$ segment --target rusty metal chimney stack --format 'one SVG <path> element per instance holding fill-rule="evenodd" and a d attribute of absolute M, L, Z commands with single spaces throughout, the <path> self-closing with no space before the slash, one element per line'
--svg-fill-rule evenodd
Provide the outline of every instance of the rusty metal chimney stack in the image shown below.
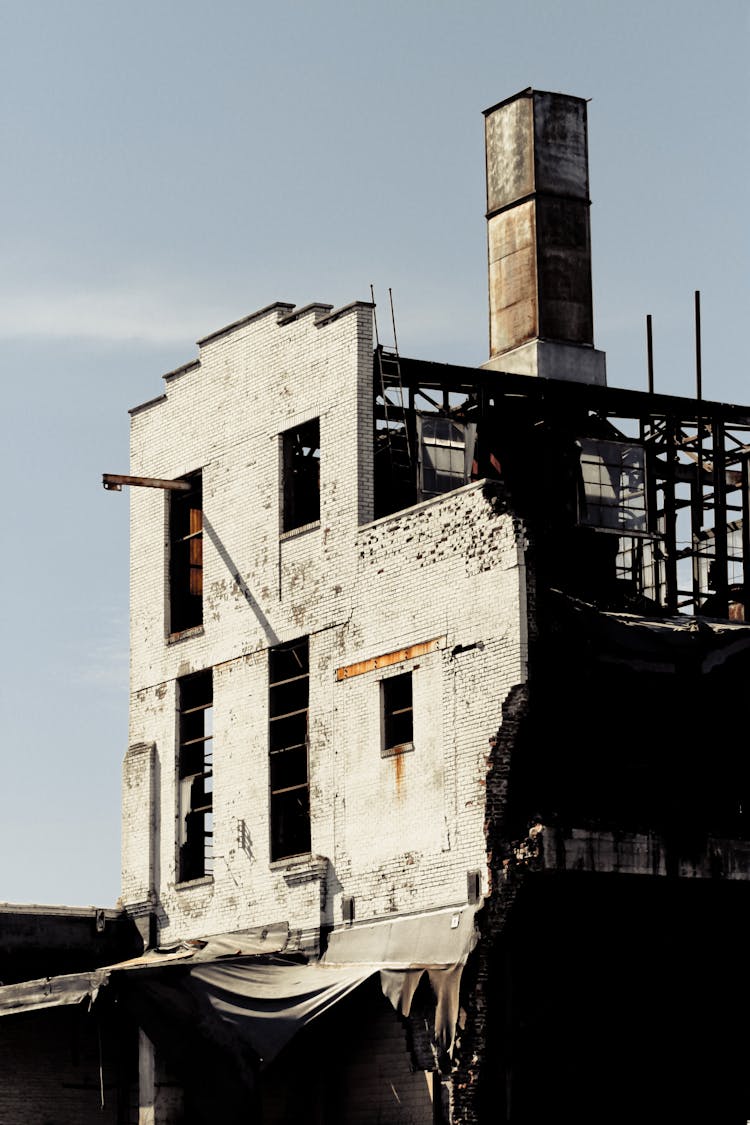
<path fill-rule="evenodd" d="M 591 274 L 586 100 L 577 97 L 528 89 L 485 111 L 490 325 L 490 358 L 484 368 L 597 384 L 606 384 L 605 354 L 594 349 Z"/>

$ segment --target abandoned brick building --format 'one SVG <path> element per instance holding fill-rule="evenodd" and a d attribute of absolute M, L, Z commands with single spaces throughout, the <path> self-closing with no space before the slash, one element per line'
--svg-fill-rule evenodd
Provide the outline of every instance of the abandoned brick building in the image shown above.
<path fill-rule="evenodd" d="M 750 408 L 606 387 L 604 355 L 593 347 L 586 102 L 579 98 L 528 90 L 486 111 L 491 359 L 479 369 L 404 358 L 373 338 L 373 307 L 273 304 L 199 341 L 199 357 L 165 376 L 165 393 L 132 410 L 132 476 L 104 480 L 131 488 L 131 707 L 123 791 L 123 903 L 147 950 L 132 962 L 57 979 L 58 1006 L 90 997 L 123 1042 L 111 1122 L 367 1123 L 706 1122 L 742 1125 L 750 1118 L 746 1039 L 737 1029 L 748 1003 L 745 957 L 750 869 L 750 775 L 740 737 L 739 708 L 749 667 Z M 38 982 L 30 982 L 16 1009 L 48 1008 Z"/>

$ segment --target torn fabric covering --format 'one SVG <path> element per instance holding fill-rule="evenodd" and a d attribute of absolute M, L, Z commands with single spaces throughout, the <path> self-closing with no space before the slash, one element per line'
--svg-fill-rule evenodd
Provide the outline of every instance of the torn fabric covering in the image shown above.
<path fill-rule="evenodd" d="M 70 974 L 7 985 L 0 987 L 0 1016 L 19 1014 L 61 1006 L 78 1004 L 87 999 L 93 1003 L 101 987 L 108 982 L 109 972 L 106 968 L 88 973 Z"/>
<path fill-rule="evenodd" d="M 400 1014 L 409 1015 L 413 998 L 422 977 L 426 972 L 436 1000 L 435 1033 L 437 1043 L 446 1052 L 451 1052 L 458 1017 L 460 985 L 463 968 L 478 939 L 475 925 L 476 905 L 458 909 L 384 921 L 337 931 L 330 935 L 328 949 L 323 959 L 324 964 L 369 964 L 380 970 L 382 991 Z"/>
<path fill-rule="evenodd" d="M 459 1011 L 460 984 L 464 963 L 449 967 L 411 970 L 380 970 L 382 991 L 396 1010 L 406 1017 L 410 1014 L 412 1001 L 423 974 L 427 974 L 436 1001 L 435 1020 L 435 1040 L 442 1050 L 448 1053 L 452 1050 Z"/>
<path fill-rule="evenodd" d="M 205 962 L 224 957 L 278 953 L 285 950 L 289 940 L 289 927 L 287 921 L 271 925 L 177 943 L 175 945 L 149 950 L 139 957 L 107 967 L 111 970 L 133 970 L 156 967 L 176 961 Z"/>
<path fill-rule="evenodd" d="M 301 1028 L 325 1013 L 378 971 L 384 993 L 396 1009 L 407 1016 L 419 982 L 426 971 L 436 999 L 436 1038 L 443 1050 L 451 1049 L 457 1020 L 461 974 L 468 955 L 476 943 L 475 906 L 358 926 L 332 933 L 325 957 L 318 963 L 298 963 L 282 956 L 256 957 L 235 956 L 148 970 L 118 972 L 119 992 L 153 1041 L 165 1043 L 195 1032 L 218 1047 L 230 1051 L 242 1067 L 267 1066 Z"/>
<path fill-rule="evenodd" d="M 476 943 L 475 922 L 476 906 L 464 906 L 459 908 L 411 916 L 391 918 L 377 922 L 357 925 L 330 933 L 327 951 L 322 959 L 324 964 L 370 963 L 379 967 L 412 969 L 451 966 L 464 961 Z"/>
<path fill-rule="evenodd" d="M 477 939 L 474 925 L 475 906 L 360 926 L 331 934 L 327 955 L 318 963 L 301 963 L 275 953 L 289 942 L 287 925 L 185 943 L 96 971 L 0 988 L 0 1015 L 96 998 L 99 989 L 109 983 L 154 1042 L 178 1046 L 196 1037 L 230 1053 L 245 1072 L 270 1063 L 299 1030 L 337 1004 L 378 971 L 383 992 L 397 1010 L 407 1016 L 420 979 L 427 972 L 436 1000 L 436 1039 L 444 1050 L 451 1050 L 457 1018 L 462 968 Z"/>
<path fill-rule="evenodd" d="M 190 984 L 217 1017 L 230 1027 L 233 1036 L 238 1036 L 250 1045 L 265 1067 L 301 1028 L 327 1011 L 376 972 L 371 966 L 327 967 L 318 963 L 304 964 L 231 960 L 200 966 L 190 970 Z"/>
<path fill-rule="evenodd" d="M 88 972 L 59 975 L 0 987 L 0 1017 L 65 1005 L 78 1004 L 87 999 L 93 1003 L 102 987 L 107 985 L 113 972 L 128 972 L 171 965 L 176 962 L 202 962 L 229 955 L 273 953 L 283 950 L 288 943 L 289 931 L 288 924 L 284 922 L 271 926 L 261 927 L 189 942 L 181 942 L 172 947 L 148 951 L 139 957 Z"/>
<path fill-rule="evenodd" d="M 275 957 L 233 957 L 202 964 L 123 974 L 117 982 L 119 995 L 154 1043 L 172 1048 L 180 1056 L 195 1037 L 231 1054 L 241 1070 L 248 1074 L 269 1064 L 298 1031 L 339 1002 L 378 970 L 362 965 L 333 968 Z"/>

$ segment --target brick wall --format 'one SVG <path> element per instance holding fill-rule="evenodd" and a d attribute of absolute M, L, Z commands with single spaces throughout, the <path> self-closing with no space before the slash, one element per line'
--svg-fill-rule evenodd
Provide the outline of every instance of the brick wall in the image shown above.
<path fill-rule="evenodd" d="M 383 995 L 375 978 L 310 1025 L 294 1039 L 261 1077 L 262 1114 L 265 1125 L 432 1125 L 435 1119 L 432 1102 L 433 1073 L 412 1069 L 407 1028 Z"/>
<path fill-rule="evenodd" d="M 171 478 L 202 468 L 205 521 L 204 627 L 178 639 L 166 639 L 167 564 L 165 545 L 168 497 L 158 490 L 131 490 L 131 747 L 125 767 L 123 890 L 126 903 L 143 901 L 144 875 L 151 869 L 163 941 L 286 919 L 302 932 L 341 922 L 341 895 L 354 895 L 356 920 L 466 902 L 466 869 L 485 869 L 485 778 L 490 747 L 509 688 L 526 678 L 524 542 L 498 495 L 481 482 L 372 523 L 372 345 L 369 308 L 356 305 L 331 319 L 318 307 L 290 321 L 285 309 L 272 309 L 202 344 L 199 362 L 168 378 L 166 398 L 135 410 L 132 422 L 132 473 Z M 269 863 L 268 646 L 306 635 L 310 637 L 310 768 L 312 853 L 323 861 Z M 214 668 L 214 877 L 179 886 L 176 867 L 176 684 L 178 677 L 209 667 Z M 321 418 L 321 516 L 319 525 L 280 535 L 280 433 L 313 417 Z M 380 680 L 411 670 L 414 702 L 414 750 L 381 758 Z M 436 642 L 426 654 L 338 680 L 335 670 L 428 641 Z M 154 816 L 145 808 L 150 767 L 156 799 Z M 141 745 L 155 745 L 151 767 Z"/>
<path fill-rule="evenodd" d="M 38 1125 L 112 1125 L 131 1116 L 121 1101 L 118 1117 L 118 1099 L 117 1078 L 121 1079 L 126 1093 L 125 1075 L 118 1072 L 116 1046 L 107 1029 L 98 1027 L 97 1016 L 77 1007 L 7 1016 L 0 1020 L 0 1125 L 16 1125 L 22 1121 Z M 99 1037 L 100 1033 L 103 1060 L 104 1108 L 101 1104 Z M 131 1121 L 137 1121 L 137 1112 Z"/>
<path fill-rule="evenodd" d="M 526 864 L 517 860 L 507 837 L 506 818 L 509 780 L 513 754 L 528 718 L 529 696 L 527 685 L 521 682 L 509 692 L 503 708 L 502 721 L 492 746 L 487 777 L 487 795 L 485 828 L 490 879 L 490 893 L 478 917 L 480 938 L 462 979 L 462 1003 L 467 1016 L 458 1037 L 453 1062 L 454 1069 L 451 1085 L 451 1125 L 477 1125 L 485 1119 L 487 1108 L 497 1089 L 499 1060 L 488 1054 L 487 1035 L 491 996 L 497 997 L 507 990 L 505 959 L 502 942 L 507 924 L 526 872 Z M 495 1099 L 494 1110 L 505 1118 L 505 1112 Z"/>
<path fill-rule="evenodd" d="M 154 862 L 156 802 L 156 746 L 152 743 L 141 743 L 129 746 L 123 764 L 122 817 L 123 826 L 122 843 L 123 873 L 122 896 L 131 906 L 137 903 L 147 904 L 154 887 Z"/>

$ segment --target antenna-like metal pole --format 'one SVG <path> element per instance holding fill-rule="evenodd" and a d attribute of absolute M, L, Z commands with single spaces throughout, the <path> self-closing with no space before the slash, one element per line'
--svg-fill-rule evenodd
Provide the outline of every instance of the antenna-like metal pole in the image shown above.
<path fill-rule="evenodd" d="M 394 345 L 394 349 L 398 355 L 398 347 L 396 331 L 394 309 L 392 293 L 392 289 L 389 287 L 388 291 L 389 295 L 390 307 L 393 331 Z"/>
<path fill-rule="evenodd" d="M 703 442 L 704 421 L 702 415 L 702 378 L 701 355 L 700 310 L 700 292 L 695 290 L 695 339 L 696 361 L 696 397 L 697 401 L 696 420 L 696 481 L 693 493 L 692 505 L 693 597 L 695 610 L 699 608 L 701 593 L 701 578 L 698 554 L 699 536 L 704 524 L 705 509 L 704 502 L 705 497 L 703 476 L 704 470 L 704 453 Z"/>
<path fill-rule="evenodd" d="M 651 395 L 654 391 L 654 375 L 653 352 L 652 321 L 652 315 L 647 313 L 646 322 L 647 350 L 648 372 L 648 390 Z"/>
<path fill-rule="evenodd" d="M 696 396 L 700 403 L 702 399 L 702 366 L 701 343 L 701 322 L 700 299 L 700 291 L 695 291 L 695 336 L 696 358 Z"/>
<path fill-rule="evenodd" d="M 373 318 L 376 343 L 376 347 L 380 348 L 379 341 L 375 298 L 373 285 L 371 282 L 370 286 L 372 303 L 373 309 Z"/>

